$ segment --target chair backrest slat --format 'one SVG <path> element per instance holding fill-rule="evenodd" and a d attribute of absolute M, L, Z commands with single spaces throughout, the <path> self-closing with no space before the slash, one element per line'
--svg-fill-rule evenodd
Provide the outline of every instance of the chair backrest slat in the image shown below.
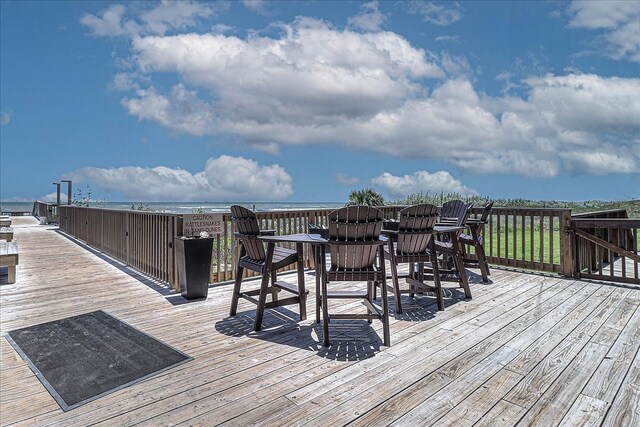
<path fill-rule="evenodd" d="M 432 237 L 431 231 L 438 217 L 438 209 L 435 205 L 429 204 L 420 204 L 404 208 L 400 213 L 400 217 L 398 229 L 398 238 L 396 246 L 396 253 L 400 255 L 424 254 Z"/>
<path fill-rule="evenodd" d="M 466 204 L 463 200 L 454 200 L 444 203 L 440 211 L 441 218 L 456 218 L 456 221 L 451 224 L 457 226 L 464 226 L 471 209 L 473 207 L 473 203 Z"/>
<path fill-rule="evenodd" d="M 366 206 L 349 206 L 329 213 L 329 242 L 344 242 L 330 245 L 331 261 L 331 268 L 339 270 L 358 270 L 372 268 L 375 263 L 378 246 L 374 244 L 368 245 L 363 242 L 379 240 L 383 222 L 383 213 L 378 209 Z M 357 242 L 358 244 L 349 245 L 348 242 Z"/>
<path fill-rule="evenodd" d="M 260 228 L 255 213 L 248 209 L 234 204 L 231 208 L 231 218 L 236 227 L 237 232 L 245 237 L 241 237 L 242 244 L 246 251 L 246 255 L 253 260 L 260 262 L 264 262 L 266 255 L 263 242 L 255 238 L 260 235 Z"/>
<path fill-rule="evenodd" d="M 491 213 L 494 202 L 492 201 L 486 205 L 483 209 L 480 219 L 481 221 L 485 222 L 487 221 L 490 214 Z"/>
<path fill-rule="evenodd" d="M 441 217 L 448 218 L 458 218 L 463 215 L 467 208 L 467 204 L 461 200 L 454 200 L 443 203 L 440 213 Z"/>

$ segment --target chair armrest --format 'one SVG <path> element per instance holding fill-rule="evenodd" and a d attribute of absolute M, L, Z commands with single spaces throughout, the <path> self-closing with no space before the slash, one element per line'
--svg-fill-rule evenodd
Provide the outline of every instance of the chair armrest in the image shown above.
<path fill-rule="evenodd" d="M 276 234 L 276 230 L 272 229 L 267 229 L 269 230 L 261 230 L 260 233 L 261 236 L 273 236 Z"/>

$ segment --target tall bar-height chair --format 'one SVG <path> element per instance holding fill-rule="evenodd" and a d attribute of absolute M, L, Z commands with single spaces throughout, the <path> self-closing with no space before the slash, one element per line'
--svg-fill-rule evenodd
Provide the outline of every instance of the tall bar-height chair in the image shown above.
<path fill-rule="evenodd" d="M 388 251 L 385 251 L 385 257 L 389 260 L 393 284 L 392 291 L 395 297 L 396 313 L 402 314 L 401 294 L 409 294 L 413 297 L 417 293 L 423 293 L 432 290 L 435 294 L 439 310 L 445 309 L 439 275 L 437 256 L 434 249 L 433 240 L 435 232 L 433 228 L 438 216 L 438 208 L 431 204 L 419 204 L 402 209 L 399 214 L 398 231 L 392 230 L 386 231 L 388 238 Z M 424 281 L 423 270 L 414 266 L 430 262 L 433 268 L 432 275 L 434 286 L 427 285 Z M 409 273 L 401 276 L 398 271 L 398 264 L 409 264 Z M 409 289 L 401 289 L 399 285 L 399 278 L 405 278 L 410 285 Z"/>
<path fill-rule="evenodd" d="M 241 206 L 235 205 L 231 207 L 232 221 L 236 229 L 234 236 L 240 243 L 240 250 L 230 310 L 230 316 L 235 316 L 239 299 L 241 297 L 256 304 L 257 306 L 254 330 L 261 331 L 264 309 L 293 304 L 299 304 L 300 320 L 306 320 L 306 302 L 307 292 L 305 288 L 305 282 L 302 250 L 293 250 L 269 244 L 265 252 L 265 243 L 259 239 L 259 235 L 273 235 L 273 231 L 261 232 L 254 212 Z M 244 268 L 260 273 L 262 277 L 260 288 L 247 291 L 241 291 Z M 297 262 L 298 283 L 297 287 L 285 281 L 278 281 L 276 275 L 277 270 Z M 295 296 L 280 300 L 277 295 L 282 289 Z M 269 292 L 272 296 L 272 300 L 268 303 L 266 299 Z"/>
<path fill-rule="evenodd" d="M 457 224 L 462 225 L 464 224 L 459 224 L 459 217 L 466 215 L 468 210 L 470 206 L 461 200 L 453 200 L 444 203 L 440 210 L 440 217 L 438 223 L 445 225 L 446 224 L 452 225 Z"/>
<path fill-rule="evenodd" d="M 470 211 L 472 204 L 466 204 L 463 202 L 465 208 L 456 210 L 457 217 L 443 217 L 441 208 L 440 221 L 437 225 L 457 227 L 458 231 L 447 233 L 438 233 L 434 243 L 434 249 L 438 256 L 440 262 L 439 271 L 440 282 L 457 282 L 464 291 L 467 298 L 472 297 L 466 274 L 464 267 L 463 254 L 458 237 L 463 229 Z M 427 270 L 434 275 L 433 266 L 432 264 L 431 269 Z M 445 214 L 449 214 L 445 209 Z"/>
<path fill-rule="evenodd" d="M 459 242 L 463 244 L 462 248 L 463 252 L 466 245 L 474 248 L 475 258 L 469 258 L 465 250 L 464 261 L 465 267 L 479 267 L 483 282 L 488 282 L 489 278 L 490 272 L 484 248 L 484 225 L 486 224 L 491 213 L 494 202 L 490 202 L 484 207 L 479 219 L 469 218 L 466 223 L 469 233 L 461 233 L 459 236 Z"/>
<path fill-rule="evenodd" d="M 390 346 L 389 317 L 384 257 L 385 240 L 380 238 L 384 216 L 380 210 L 366 206 L 349 206 L 330 213 L 328 217 L 329 229 L 328 247 L 330 254 L 330 266 L 323 276 L 322 285 L 322 297 L 318 301 L 322 308 L 324 345 L 329 347 L 329 322 L 334 319 L 365 319 L 370 323 L 374 318 L 383 322 L 383 345 Z M 367 309 L 367 313 L 329 313 L 328 303 L 329 299 L 361 299 Z M 367 282 L 366 291 L 362 292 L 341 291 L 335 289 L 334 282 L 355 282 Z M 377 285 L 381 287 L 381 310 L 374 305 L 374 290 Z M 333 289 L 327 289 L 330 282 Z"/>

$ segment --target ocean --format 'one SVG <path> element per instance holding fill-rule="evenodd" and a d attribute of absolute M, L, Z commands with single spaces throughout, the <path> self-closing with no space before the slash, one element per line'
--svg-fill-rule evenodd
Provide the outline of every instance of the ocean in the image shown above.
<path fill-rule="evenodd" d="M 128 210 L 141 207 L 157 212 L 183 213 L 210 212 L 228 212 L 231 205 L 238 204 L 257 211 L 288 210 L 323 208 L 339 208 L 345 205 L 345 202 L 155 202 L 131 201 L 129 202 L 103 202 L 92 205 L 94 207 L 101 207 L 109 209 Z M 0 202 L 0 212 L 31 211 L 33 206 L 33 202 Z"/>

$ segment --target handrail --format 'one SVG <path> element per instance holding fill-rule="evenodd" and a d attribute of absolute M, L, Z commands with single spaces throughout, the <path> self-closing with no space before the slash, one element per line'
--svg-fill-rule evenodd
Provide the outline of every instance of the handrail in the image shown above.
<path fill-rule="evenodd" d="M 618 217 L 623 218 L 628 218 L 626 209 L 620 208 L 616 209 L 612 209 L 599 211 L 595 211 L 575 214 L 572 215 L 572 219 L 591 218 L 614 218 Z"/>
<path fill-rule="evenodd" d="M 616 218 L 605 218 L 599 219 L 585 218 L 581 218 L 575 219 L 575 217 L 572 221 L 574 228 L 627 228 L 640 227 L 640 219 Z"/>
<path fill-rule="evenodd" d="M 578 276 L 574 252 L 585 248 L 584 243 L 577 250 L 574 230 L 607 229 L 609 234 L 616 230 L 637 229 L 638 221 L 621 218 L 626 212 L 618 210 L 590 213 L 591 217 L 571 215 L 571 209 L 543 208 L 516 208 L 494 207 L 482 233 L 488 262 L 496 265 L 560 273 L 566 276 Z M 173 244 L 175 236 L 182 234 L 182 214 L 68 206 L 60 206 L 60 229 L 82 240 L 121 261 L 153 277 L 176 286 L 175 266 Z M 334 208 L 257 211 L 256 216 L 262 229 L 272 229 L 278 234 L 308 233 L 309 225 L 327 226 L 329 214 Z M 233 237 L 235 231 L 229 211 L 222 214 L 222 233 L 214 238 L 211 283 L 235 279 L 235 264 L 238 256 Z M 384 206 L 380 208 L 388 219 L 396 218 L 403 206 Z M 623 248 L 632 252 L 631 238 L 621 236 L 613 244 L 627 241 Z M 482 206 L 472 209 L 472 216 L 478 217 L 482 212 Z M 313 267 L 309 255 L 305 255 L 305 267 Z M 593 216 L 609 216 L 609 218 L 593 218 Z M 474 256 L 472 248 L 470 257 Z"/>
<path fill-rule="evenodd" d="M 573 239 L 574 259 L 574 277 L 596 279 L 636 284 L 640 284 L 639 268 L 640 258 L 637 251 L 640 244 L 640 219 L 629 219 L 626 210 L 622 209 L 586 213 L 572 216 L 570 230 L 574 235 Z"/>
<path fill-rule="evenodd" d="M 181 226 L 182 222 L 176 214 L 71 206 L 59 206 L 59 226 L 60 230 L 76 238 L 151 277 L 167 283 L 176 289 L 177 285 L 174 256 L 174 240 L 177 235 L 182 234 Z"/>

